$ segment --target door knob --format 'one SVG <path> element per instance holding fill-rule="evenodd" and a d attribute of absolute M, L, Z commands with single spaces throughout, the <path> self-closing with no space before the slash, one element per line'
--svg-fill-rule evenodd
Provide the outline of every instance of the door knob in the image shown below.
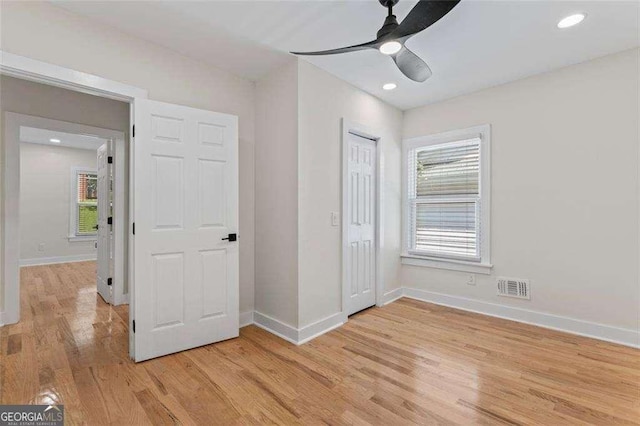
<path fill-rule="evenodd" d="M 228 234 L 228 237 L 224 238 L 221 239 L 223 240 L 229 240 L 227 241 L 232 242 L 237 241 L 237 234 L 233 233 L 234 234 Z"/>

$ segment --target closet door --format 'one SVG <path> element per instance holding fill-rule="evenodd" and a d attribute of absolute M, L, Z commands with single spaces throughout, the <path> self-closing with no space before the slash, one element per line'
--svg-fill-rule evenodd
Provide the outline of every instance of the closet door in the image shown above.
<path fill-rule="evenodd" d="M 376 142 L 371 140 L 349 133 L 348 148 L 348 213 L 347 276 L 349 293 L 348 310 L 349 315 L 374 305 L 376 301 L 375 287 L 376 277 L 376 214 Z"/>

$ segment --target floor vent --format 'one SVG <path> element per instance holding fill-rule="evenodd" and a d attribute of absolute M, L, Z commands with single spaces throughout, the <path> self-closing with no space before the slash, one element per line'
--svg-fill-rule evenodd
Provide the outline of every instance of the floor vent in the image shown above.
<path fill-rule="evenodd" d="M 530 284 L 529 280 L 519 279 L 513 278 L 497 277 L 497 294 L 500 296 L 511 297 L 525 299 L 530 299 Z"/>

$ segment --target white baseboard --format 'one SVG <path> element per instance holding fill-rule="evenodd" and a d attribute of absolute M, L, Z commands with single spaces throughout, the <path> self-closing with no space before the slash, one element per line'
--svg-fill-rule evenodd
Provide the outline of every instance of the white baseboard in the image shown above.
<path fill-rule="evenodd" d="M 383 305 L 391 303 L 401 298 L 406 297 L 426 302 L 513 321 L 597 339 L 632 347 L 640 348 L 640 331 L 610 326 L 602 324 L 499 304 L 412 288 L 402 287 L 387 292 L 383 297 Z M 307 342 L 344 324 L 344 315 L 340 312 L 299 329 L 256 311 L 241 313 L 240 318 L 241 327 L 253 324 L 294 344 L 299 345 Z"/>
<path fill-rule="evenodd" d="M 253 316 L 255 325 L 292 343 L 298 345 L 298 330 L 294 327 L 254 310 Z"/>
<path fill-rule="evenodd" d="M 471 299 L 405 287 L 402 292 L 405 297 L 454 308 L 486 315 L 533 325 L 615 343 L 638 348 L 640 347 L 640 332 L 637 330 L 620 328 L 551 314 L 502 305 Z"/>
<path fill-rule="evenodd" d="M 241 312 L 239 315 L 239 327 L 242 328 L 252 324 L 254 324 L 254 313 L 253 311 L 249 311 L 247 312 Z"/>
<path fill-rule="evenodd" d="M 395 301 L 403 297 L 404 293 L 403 292 L 404 288 L 400 287 L 386 293 L 383 295 L 382 306 L 386 305 Z"/>
<path fill-rule="evenodd" d="M 65 263 L 88 261 L 93 261 L 97 260 L 97 256 L 94 252 L 93 254 L 75 255 L 69 256 L 47 257 L 40 258 L 20 259 L 19 264 L 20 267 L 27 266 L 43 265 Z"/>
<path fill-rule="evenodd" d="M 344 317 L 341 311 L 323 319 L 301 328 L 298 331 L 298 344 L 303 344 L 344 324 Z"/>
<path fill-rule="evenodd" d="M 299 329 L 256 311 L 253 314 L 253 324 L 296 345 L 300 345 L 305 343 L 344 324 L 342 312 L 339 312 Z"/>
<path fill-rule="evenodd" d="M 114 305 L 117 306 L 125 304 L 129 304 L 129 293 L 118 296 L 117 294 L 114 298 Z"/>

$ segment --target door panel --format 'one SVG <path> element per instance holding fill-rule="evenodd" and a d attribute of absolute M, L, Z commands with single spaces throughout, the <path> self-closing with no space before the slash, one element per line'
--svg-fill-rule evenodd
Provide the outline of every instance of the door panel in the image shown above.
<path fill-rule="evenodd" d="M 112 277 L 113 261 L 113 250 L 111 226 L 107 222 L 111 214 L 112 192 L 111 178 L 112 180 L 111 166 L 108 162 L 108 157 L 112 155 L 112 142 L 108 141 L 99 148 L 97 152 L 97 180 L 98 200 L 97 259 L 97 289 L 98 293 L 106 303 L 113 304 L 113 292 L 111 286 L 108 285 L 108 279 Z"/>
<path fill-rule="evenodd" d="M 349 178 L 348 191 L 348 239 L 349 252 L 347 270 L 348 284 L 350 291 L 348 310 L 349 315 L 374 305 L 376 301 L 375 288 L 376 273 L 375 252 L 376 243 L 375 239 L 376 177 L 376 145 L 374 141 L 351 134 L 348 134 L 348 174 Z"/>
<path fill-rule="evenodd" d="M 239 335 L 238 272 L 238 242 L 223 240 L 230 233 L 238 233 L 237 117 L 147 100 L 137 101 L 135 108 L 136 135 L 135 140 L 134 200 L 135 220 L 135 275 L 133 313 L 136 328 L 134 340 L 136 362 L 235 337 Z"/>

